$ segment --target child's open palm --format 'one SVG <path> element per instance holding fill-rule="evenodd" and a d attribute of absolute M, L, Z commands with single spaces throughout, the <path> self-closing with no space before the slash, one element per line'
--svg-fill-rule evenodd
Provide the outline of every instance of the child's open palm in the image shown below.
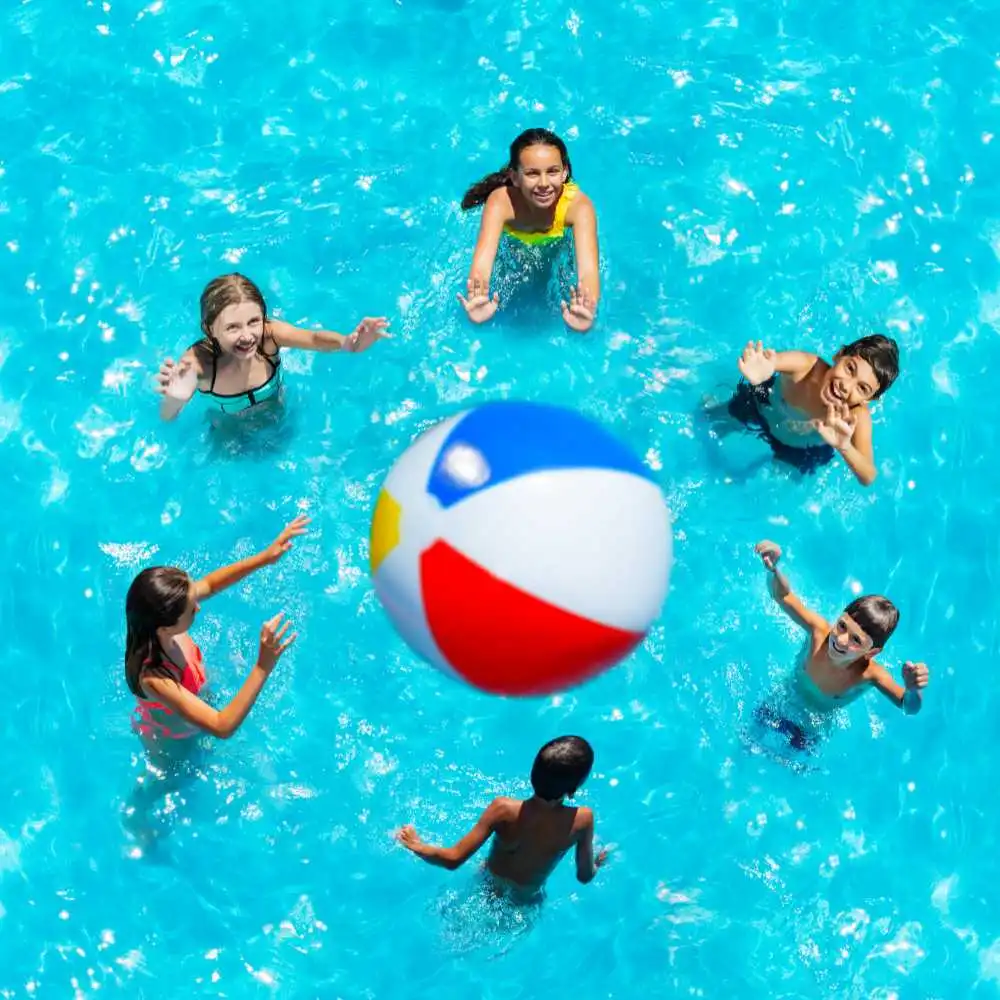
<path fill-rule="evenodd" d="M 359 323 L 353 333 L 344 339 L 342 350 L 347 353 L 359 353 L 365 351 L 377 341 L 388 336 L 385 332 L 388 326 L 388 320 L 383 317 L 365 317 Z"/>
<path fill-rule="evenodd" d="M 194 366 L 190 360 L 183 359 L 178 365 L 170 357 L 163 362 L 158 374 L 156 391 L 169 398 L 186 403 L 192 398 L 197 388 L 198 375 Z"/>
<path fill-rule="evenodd" d="M 837 450 L 842 450 L 851 444 L 857 424 L 857 419 L 852 416 L 849 406 L 843 402 L 839 402 L 828 405 L 826 415 L 823 419 L 813 420 L 813 425 L 825 441 Z"/>
<path fill-rule="evenodd" d="M 288 524 L 274 541 L 264 551 L 268 563 L 273 564 L 282 558 L 292 547 L 292 539 L 306 533 L 311 518 L 305 515 L 300 515 Z"/>
<path fill-rule="evenodd" d="M 283 620 L 284 612 L 280 612 L 262 625 L 257 664 L 262 669 L 270 673 L 282 655 L 295 641 L 297 633 L 287 634 L 291 624 L 288 620 Z"/>
<path fill-rule="evenodd" d="M 458 299 L 465 310 L 469 319 L 475 323 L 483 323 L 490 319 L 496 312 L 499 306 L 499 292 L 490 297 L 488 285 L 478 278 L 469 279 L 467 287 L 468 299 L 458 294 Z"/>
<path fill-rule="evenodd" d="M 562 317 L 567 326 L 578 332 L 587 332 L 593 324 L 596 311 L 596 303 L 586 288 L 573 287 L 570 291 L 570 302 L 561 301 Z"/>
<path fill-rule="evenodd" d="M 753 385 L 759 385 L 774 376 L 776 369 L 776 352 L 772 349 L 765 349 L 759 340 L 756 344 L 749 340 L 738 362 L 738 367 L 742 375 Z"/>

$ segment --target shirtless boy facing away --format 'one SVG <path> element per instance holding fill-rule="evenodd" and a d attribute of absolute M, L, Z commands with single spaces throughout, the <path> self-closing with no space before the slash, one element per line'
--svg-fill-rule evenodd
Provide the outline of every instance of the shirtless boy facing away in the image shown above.
<path fill-rule="evenodd" d="M 566 806 L 563 799 L 573 796 L 590 773 L 594 758 L 592 747 L 581 737 L 565 736 L 549 741 L 537 754 L 531 771 L 532 797 L 523 801 L 502 796 L 493 800 L 470 831 L 452 847 L 433 846 L 422 841 L 412 825 L 405 826 L 397 833 L 397 840 L 428 863 L 454 871 L 476 853 L 492 835 L 493 841 L 485 867 L 499 889 L 510 889 L 515 897 L 531 899 L 539 896 L 546 880 L 561 859 L 570 849 L 574 849 L 577 879 L 582 883 L 589 883 L 608 857 L 606 849 L 594 854 L 594 816 L 590 808 Z"/>

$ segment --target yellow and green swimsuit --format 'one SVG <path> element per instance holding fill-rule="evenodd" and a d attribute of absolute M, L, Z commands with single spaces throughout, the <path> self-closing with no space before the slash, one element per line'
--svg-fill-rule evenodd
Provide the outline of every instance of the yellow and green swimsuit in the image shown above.
<path fill-rule="evenodd" d="M 572 182 L 568 182 L 564 186 L 556 206 L 552 224 L 546 231 L 526 231 L 517 229 L 512 223 L 505 223 L 504 231 L 508 236 L 525 244 L 536 246 L 548 246 L 560 241 L 566 233 L 565 219 L 569 207 L 579 190 L 578 186 Z"/>

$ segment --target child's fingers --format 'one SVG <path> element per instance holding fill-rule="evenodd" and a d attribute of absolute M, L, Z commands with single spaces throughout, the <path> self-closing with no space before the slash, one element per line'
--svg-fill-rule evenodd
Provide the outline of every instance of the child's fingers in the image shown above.
<path fill-rule="evenodd" d="M 277 629 L 278 625 L 285 613 L 282 609 L 276 615 L 264 624 L 266 628 L 273 633 Z"/>
<path fill-rule="evenodd" d="M 298 633 L 294 632 L 283 644 L 279 646 L 278 651 L 279 655 L 284 653 L 294 643 L 297 638 Z"/>

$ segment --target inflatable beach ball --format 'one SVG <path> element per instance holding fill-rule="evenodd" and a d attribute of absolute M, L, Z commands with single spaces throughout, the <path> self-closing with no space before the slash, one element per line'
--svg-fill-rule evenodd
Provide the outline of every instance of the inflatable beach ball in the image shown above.
<path fill-rule="evenodd" d="M 671 559 L 670 522 L 664 498 L 639 459 L 606 430 L 575 412 L 551 405 L 507 401 L 488 403 L 438 423 L 418 437 L 393 466 L 378 497 L 372 523 L 370 559 L 376 593 L 394 625 L 413 650 L 433 664 L 487 692 L 508 695 L 542 695 L 576 685 L 619 661 L 642 640 L 665 600 Z"/>

